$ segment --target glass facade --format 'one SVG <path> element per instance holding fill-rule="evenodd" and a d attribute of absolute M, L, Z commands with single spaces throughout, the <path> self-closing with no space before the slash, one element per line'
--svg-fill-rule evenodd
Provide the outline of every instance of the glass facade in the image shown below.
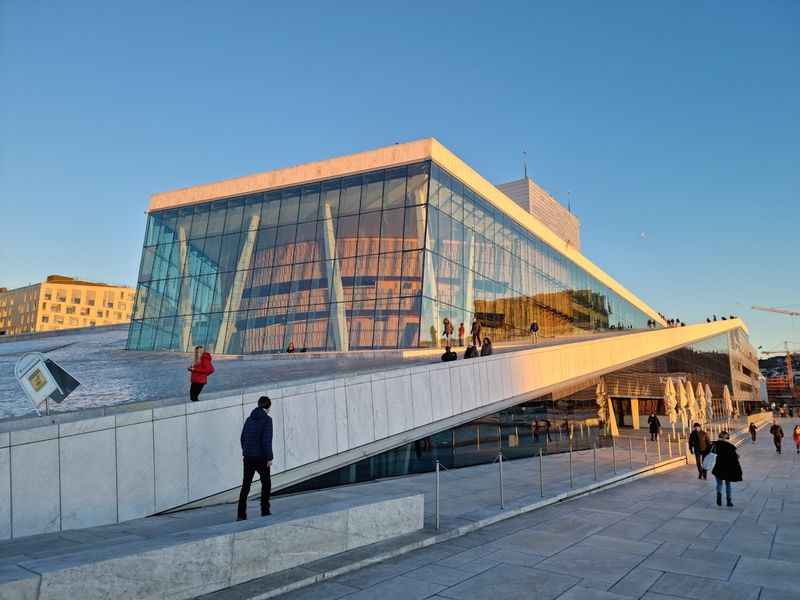
<path fill-rule="evenodd" d="M 382 349 L 440 345 L 444 317 L 469 331 L 473 318 L 482 322 L 483 334 L 496 341 L 526 337 L 532 320 L 540 324 L 540 334 L 548 337 L 609 328 L 645 328 L 648 317 L 435 164 L 430 161 L 373 172 L 149 213 L 128 345 L 128 349 L 186 351 L 199 344 L 216 353 L 235 354 L 284 351 L 291 342 L 297 349 L 322 350 Z"/>

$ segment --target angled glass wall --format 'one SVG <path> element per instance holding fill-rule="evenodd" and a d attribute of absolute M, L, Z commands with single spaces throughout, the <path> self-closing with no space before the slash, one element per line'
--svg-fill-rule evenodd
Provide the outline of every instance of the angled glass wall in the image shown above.
<path fill-rule="evenodd" d="M 474 319 L 482 324 L 482 335 L 497 341 L 528 337 L 530 324 L 535 321 L 543 337 L 560 337 L 578 332 L 612 329 L 642 329 L 647 327 L 648 316 L 535 236 L 524 227 L 494 207 L 477 193 L 434 163 L 432 167 L 429 197 L 421 345 L 442 345 L 443 319 L 448 318 L 456 331 L 463 322 L 468 334 Z"/>
<path fill-rule="evenodd" d="M 646 327 L 648 317 L 431 161 L 156 212 L 149 214 L 128 345 L 128 349 L 186 351 L 199 344 L 216 353 L 235 354 L 284 351 L 291 343 L 298 350 L 384 349 L 442 345 L 443 319 L 448 317 L 456 330 L 462 321 L 468 334 L 474 318 L 482 323 L 483 335 L 498 341 L 527 337 L 531 322 L 538 322 L 543 337 L 567 336 L 575 332 Z"/>
<path fill-rule="evenodd" d="M 336 350 L 409 347 L 418 345 L 422 282 L 422 255 L 430 164 L 426 162 L 312 184 L 150 213 L 148 220 L 134 312 L 128 340 L 128 349 L 185 351 L 200 344 L 213 352 L 232 354 L 283 351 L 292 343 L 297 350 Z"/>

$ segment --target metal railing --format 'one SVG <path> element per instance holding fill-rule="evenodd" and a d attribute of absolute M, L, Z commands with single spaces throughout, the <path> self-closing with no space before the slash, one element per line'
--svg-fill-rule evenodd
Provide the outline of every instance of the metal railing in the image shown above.
<path fill-rule="evenodd" d="M 676 458 L 683 458 L 688 465 L 690 454 L 688 444 L 688 435 L 679 431 L 673 432 L 668 431 L 655 437 L 655 440 L 649 440 L 645 437 L 641 438 L 641 444 L 637 443 L 638 449 L 634 447 L 634 438 L 628 437 L 628 471 L 632 473 L 638 469 L 652 464 L 651 457 L 656 459 L 655 466 Z M 569 489 L 575 488 L 577 478 L 574 454 L 591 452 L 591 477 L 594 482 L 599 481 L 603 466 L 607 467 L 606 475 L 618 475 L 617 440 L 613 438 L 608 446 L 602 446 L 597 438 L 591 441 L 591 446 L 577 450 L 574 445 L 575 437 L 571 430 L 565 441 L 559 430 L 560 442 L 568 441 L 567 451 L 559 453 L 567 455 L 569 479 Z M 441 472 L 450 470 L 435 458 L 433 508 L 435 529 L 439 530 L 441 525 Z M 497 478 L 499 507 L 501 511 L 506 510 L 505 477 L 505 464 L 508 458 L 500 447 L 491 465 L 497 464 Z M 545 497 L 544 455 L 547 448 L 546 444 L 538 448 L 538 465 L 536 476 L 538 487 L 538 494 L 541 498 Z M 705 430 L 713 440 L 721 431 L 728 428 L 728 423 L 714 422 L 706 425 Z M 606 455 L 607 460 L 601 460 L 601 453 L 604 449 L 609 451 Z M 647 443 L 655 444 L 655 456 Z M 580 476 L 587 479 L 590 473 L 586 472 Z M 563 480 L 558 481 L 563 485 Z"/>

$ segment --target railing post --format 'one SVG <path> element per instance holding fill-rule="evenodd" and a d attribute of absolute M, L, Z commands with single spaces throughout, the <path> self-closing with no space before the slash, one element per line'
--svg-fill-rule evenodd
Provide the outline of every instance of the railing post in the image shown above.
<path fill-rule="evenodd" d="M 539 483 L 540 497 L 544 497 L 543 478 L 543 455 L 541 447 L 539 450 Z"/>
<path fill-rule="evenodd" d="M 570 485 L 570 489 L 574 488 L 573 487 L 573 467 L 572 444 L 570 444 L 569 449 L 569 469 Z"/>
<path fill-rule="evenodd" d="M 435 476 L 434 499 L 435 530 L 440 530 L 440 464 L 437 459 L 435 462 Z"/>
<path fill-rule="evenodd" d="M 593 459 L 594 477 L 594 481 L 597 481 L 598 476 L 597 459 L 597 444 L 595 441 L 593 448 Z"/>
<path fill-rule="evenodd" d="M 504 508 L 504 501 L 503 478 L 503 456 L 500 452 L 498 456 L 499 472 L 499 483 L 500 501 L 500 505 L 502 511 Z"/>
<path fill-rule="evenodd" d="M 629 466 L 631 471 L 633 468 L 633 463 L 632 456 L 633 458 L 632 443 L 632 438 L 629 438 Z"/>
<path fill-rule="evenodd" d="M 668 434 L 668 452 L 670 459 L 673 457 L 672 440 L 671 434 Z"/>
<path fill-rule="evenodd" d="M 645 437 L 643 440 L 643 447 L 644 461 L 645 465 L 649 464 L 649 461 L 647 453 L 647 440 Z"/>
<path fill-rule="evenodd" d="M 617 473 L 616 463 L 615 446 L 615 440 L 612 436 L 612 469 L 614 474 L 616 475 Z"/>
<path fill-rule="evenodd" d="M 476 435 L 477 451 L 480 451 L 480 426 L 476 424 Z"/>
<path fill-rule="evenodd" d="M 660 440 L 661 438 L 659 433 L 657 436 L 657 452 L 658 462 L 660 463 L 662 460 L 662 454 Z"/>

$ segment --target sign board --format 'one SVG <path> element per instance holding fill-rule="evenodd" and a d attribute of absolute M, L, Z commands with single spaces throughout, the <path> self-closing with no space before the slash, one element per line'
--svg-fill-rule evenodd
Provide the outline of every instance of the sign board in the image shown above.
<path fill-rule="evenodd" d="M 46 403 L 48 399 L 58 402 L 63 401 L 80 383 L 72 377 L 52 360 L 46 358 L 42 353 L 34 352 L 23 355 L 15 364 L 15 376 L 26 395 L 31 401 L 38 413 L 42 404 Z"/>

